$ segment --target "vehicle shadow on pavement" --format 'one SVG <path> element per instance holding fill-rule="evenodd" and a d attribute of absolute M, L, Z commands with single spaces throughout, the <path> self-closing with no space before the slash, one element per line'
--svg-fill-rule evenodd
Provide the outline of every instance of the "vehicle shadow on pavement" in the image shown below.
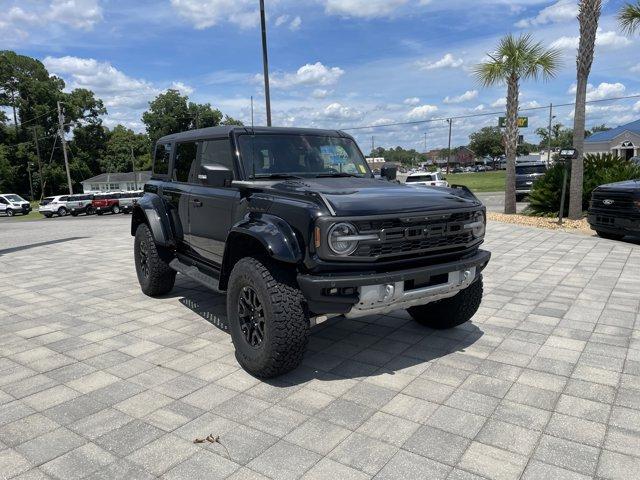
<path fill-rule="evenodd" d="M 360 379 L 364 377 L 391 376 L 401 373 L 417 374 L 427 368 L 428 363 L 446 356 L 463 352 L 483 336 L 484 332 L 476 325 L 471 322 L 450 330 L 434 330 L 415 323 L 405 311 L 398 311 L 388 315 L 377 315 L 349 320 L 342 316 L 332 318 L 311 328 L 308 349 L 301 365 L 293 371 L 272 380 L 263 380 L 274 386 L 298 385 L 316 379 L 324 381 L 351 379 Z M 179 276 L 176 282 L 176 287 L 170 296 L 178 299 L 181 304 L 220 330 L 229 333 L 226 315 L 226 296 L 215 293 Z"/>
<path fill-rule="evenodd" d="M 0 250 L 0 256 L 7 254 L 38 247 L 50 245 L 72 241 L 77 240 L 91 238 L 87 237 L 74 236 L 76 237 L 71 237 L 59 239 L 40 242 L 18 246 Z"/>

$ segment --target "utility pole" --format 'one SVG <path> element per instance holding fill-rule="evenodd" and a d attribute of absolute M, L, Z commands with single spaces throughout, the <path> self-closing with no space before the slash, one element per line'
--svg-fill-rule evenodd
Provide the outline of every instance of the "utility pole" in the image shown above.
<path fill-rule="evenodd" d="M 424 132 L 424 151 L 426 155 L 427 149 L 427 132 Z"/>
<path fill-rule="evenodd" d="M 62 102 L 58 101 L 57 104 L 58 115 L 59 125 L 59 135 L 61 139 L 62 146 L 65 166 L 68 184 L 69 194 L 72 195 L 73 193 L 73 189 L 68 160 L 67 151 L 66 140 L 64 134 L 64 115 L 62 111 L 61 104 Z"/>
<path fill-rule="evenodd" d="M 447 121 L 449 125 L 448 142 L 447 163 L 447 168 L 446 173 L 449 174 L 450 168 L 451 148 L 452 125 L 452 120 L 450 117 Z"/>
<path fill-rule="evenodd" d="M 549 108 L 549 114 L 548 135 L 548 150 L 547 167 L 549 167 L 551 160 L 552 137 L 552 121 L 554 117 L 553 116 L 553 105 L 554 104 L 550 103 Z"/>
<path fill-rule="evenodd" d="M 42 174 L 42 163 L 37 132 L 37 126 L 32 127 L 33 132 L 37 155 L 38 163 L 38 171 L 40 179 L 40 201 L 44 197 L 43 184 L 44 180 Z"/>
<path fill-rule="evenodd" d="M 29 182 L 30 188 L 30 198 L 32 202 L 34 199 L 33 185 L 32 180 L 31 169 L 31 165 L 28 159 L 27 160 L 27 169 Z"/>
<path fill-rule="evenodd" d="M 371 141 L 371 151 L 372 153 L 371 152 L 372 156 L 374 153 L 373 153 L 375 149 L 375 142 L 374 137 L 372 134 Z"/>
<path fill-rule="evenodd" d="M 133 149 L 132 145 L 130 148 L 132 165 L 132 171 L 134 175 L 134 187 L 137 192 L 138 189 L 137 176 L 136 172 L 135 163 L 135 158 L 133 150 Z"/>
<path fill-rule="evenodd" d="M 267 42 L 264 0 L 260 0 L 261 29 L 262 33 L 263 66 L 264 72 L 265 93 L 267 126 L 271 127 L 271 113 L 270 96 L 268 64 Z"/>

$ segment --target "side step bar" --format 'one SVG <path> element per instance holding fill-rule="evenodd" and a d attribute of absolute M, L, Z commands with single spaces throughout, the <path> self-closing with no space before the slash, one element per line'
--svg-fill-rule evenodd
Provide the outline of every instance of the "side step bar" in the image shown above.
<path fill-rule="evenodd" d="M 189 265 L 182 262 L 176 258 L 169 263 L 170 267 L 176 271 L 186 276 L 208 288 L 220 293 L 219 286 L 219 279 L 204 273 L 194 265 Z"/>

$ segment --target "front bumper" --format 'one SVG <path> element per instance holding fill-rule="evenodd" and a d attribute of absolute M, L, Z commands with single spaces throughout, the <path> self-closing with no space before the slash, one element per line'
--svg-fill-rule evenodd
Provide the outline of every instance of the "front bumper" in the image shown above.
<path fill-rule="evenodd" d="M 453 296 L 473 283 L 487 264 L 491 255 L 489 251 L 479 250 L 470 257 L 446 263 L 386 273 L 351 275 L 334 275 L 320 276 L 300 273 L 297 278 L 299 286 L 307 301 L 310 310 L 314 315 L 335 314 L 343 314 L 348 317 L 357 317 L 367 315 L 384 313 L 417 305 L 421 305 Z"/>
<path fill-rule="evenodd" d="M 591 229 L 611 233 L 640 234 L 640 217 L 633 218 L 617 216 L 607 213 L 589 212 L 587 218 L 589 224 Z"/>

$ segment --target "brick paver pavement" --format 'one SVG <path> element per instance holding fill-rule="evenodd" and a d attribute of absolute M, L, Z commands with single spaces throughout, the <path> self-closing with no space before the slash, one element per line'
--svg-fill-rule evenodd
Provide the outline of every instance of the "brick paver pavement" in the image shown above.
<path fill-rule="evenodd" d="M 312 479 L 573 479 L 594 478 L 637 479 L 640 471 L 640 246 L 584 236 L 493 223 L 489 227 L 486 245 L 494 254 L 485 274 L 486 297 L 472 323 L 450 331 L 437 332 L 415 325 L 404 312 L 355 320 L 336 318 L 314 329 L 303 367 L 271 382 L 256 380 L 238 367 L 225 323 L 225 299 L 179 277 L 174 292 L 162 300 L 142 296 L 135 277 L 127 217 L 56 219 L 39 222 L 3 222 L 0 226 L 0 478 L 35 479 L 217 479 L 301 478 Z M 192 443 L 211 434 L 221 443 Z"/>

